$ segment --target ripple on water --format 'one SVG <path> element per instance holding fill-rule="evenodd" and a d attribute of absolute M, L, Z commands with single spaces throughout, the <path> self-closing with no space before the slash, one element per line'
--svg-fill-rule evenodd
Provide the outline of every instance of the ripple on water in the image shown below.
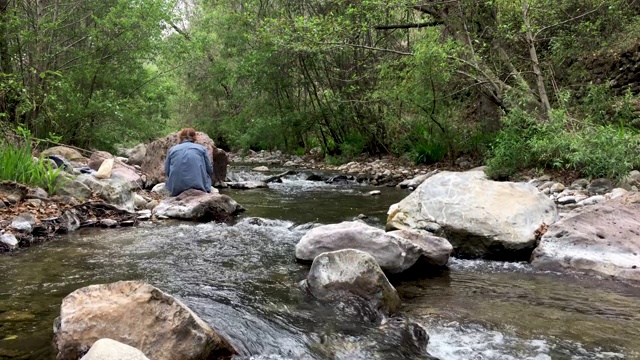
<path fill-rule="evenodd" d="M 431 354 L 442 359 L 457 359 L 482 360 L 486 359 L 505 360 L 546 360 L 559 359 L 583 360 L 602 359 L 617 360 L 628 359 L 628 355 L 618 352 L 604 351 L 598 348 L 587 351 L 579 343 L 567 342 L 558 343 L 557 339 L 548 339 L 543 337 L 527 340 L 510 333 L 493 330 L 477 324 L 461 324 L 457 322 L 444 323 L 432 320 L 429 322 L 431 339 L 429 349 Z"/>
<path fill-rule="evenodd" d="M 181 299 L 210 325 L 228 338 L 241 352 L 240 359 L 272 360 L 289 359 L 397 359 L 376 351 L 373 325 L 339 307 L 318 303 L 297 285 L 308 274 L 309 266 L 297 263 L 294 256 L 295 245 L 304 234 L 319 223 L 330 223 L 352 218 L 359 213 L 377 214 L 383 222 L 390 199 L 403 194 L 387 190 L 379 197 L 368 197 L 363 203 L 359 188 L 351 188 L 352 193 L 336 193 L 310 190 L 287 193 L 275 184 L 273 189 L 242 193 L 243 205 L 250 203 L 250 217 L 258 214 L 264 218 L 242 218 L 235 224 L 188 224 L 176 222 L 148 223 L 136 228 L 106 231 L 84 231 L 0 260 L 0 273 L 6 275 L 0 285 L 0 348 L 26 352 L 36 347 L 39 354 L 50 354 L 51 321 L 58 315 L 61 298 L 75 289 L 89 284 L 132 279 L 146 281 Z M 402 315 L 425 324 L 431 336 L 429 351 L 443 360 L 492 359 L 630 359 L 637 356 L 640 346 L 640 289 L 590 278 L 584 279 L 537 272 L 525 263 L 503 263 L 452 259 L 449 270 L 423 279 L 393 280 L 403 300 Z M 17 340 L 1 340 L 12 335 L 18 335 Z"/>

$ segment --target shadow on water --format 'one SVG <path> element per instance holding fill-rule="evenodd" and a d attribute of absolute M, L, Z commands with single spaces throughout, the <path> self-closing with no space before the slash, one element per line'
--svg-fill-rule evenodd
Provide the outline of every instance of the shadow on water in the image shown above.
<path fill-rule="evenodd" d="M 368 215 L 370 224 L 383 227 L 388 206 L 406 196 L 408 192 L 383 187 L 380 197 L 364 196 L 371 188 L 357 184 L 335 185 L 305 181 L 303 175 L 286 177 L 282 184 L 272 184 L 270 189 L 243 191 L 224 190 L 248 210 L 235 224 L 146 223 L 139 227 L 107 231 L 83 230 L 67 237 L 9 256 L 0 256 L 0 359 L 51 359 L 54 355 L 50 346 L 52 322 L 58 314 L 61 300 L 70 292 L 85 285 L 132 279 L 146 281 L 181 299 L 217 331 L 226 336 L 241 354 L 240 359 L 382 359 L 421 358 L 403 355 L 403 345 L 393 346 L 396 340 L 386 336 L 377 324 L 367 320 L 356 309 L 317 302 L 298 285 L 308 274 L 309 265 L 297 263 L 294 258 L 294 246 L 314 223 L 332 223 L 351 219 L 360 214 Z M 640 288 L 602 280 L 535 272 L 527 264 L 461 260 L 453 259 L 448 269 L 427 273 L 416 272 L 390 278 L 403 300 L 401 315 L 427 326 L 431 339 L 428 351 L 441 359 L 634 359 L 640 351 Z M 258 178 L 263 175 L 244 173 Z"/>

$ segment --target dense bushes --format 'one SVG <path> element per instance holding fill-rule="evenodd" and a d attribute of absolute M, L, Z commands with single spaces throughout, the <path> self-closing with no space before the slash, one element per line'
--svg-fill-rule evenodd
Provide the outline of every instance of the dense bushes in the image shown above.
<path fill-rule="evenodd" d="M 491 176 L 495 178 L 507 178 L 520 169 L 530 168 L 574 170 L 584 176 L 594 178 L 600 177 L 619 178 L 627 175 L 630 170 L 640 168 L 640 132 L 624 124 L 623 116 L 618 116 L 619 124 L 603 123 L 600 112 L 594 112 L 592 117 L 581 120 L 570 118 L 565 110 L 556 110 L 549 121 L 541 122 L 534 116 L 520 109 L 516 109 L 504 117 L 504 128 L 499 132 L 491 150 L 491 154 L 487 162 Z"/>

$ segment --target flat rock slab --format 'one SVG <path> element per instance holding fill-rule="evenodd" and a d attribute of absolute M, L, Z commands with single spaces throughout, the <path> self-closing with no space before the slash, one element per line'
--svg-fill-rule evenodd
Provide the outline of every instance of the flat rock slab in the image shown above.
<path fill-rule="evenodd" d="M 160 218 L 169 218 L 198 221 L 204 222 L 209 221 L 225 221 L 229 220 L 238 213 L 244 210 L 240 205 L 227 195 L 223 195 L 216 193 L 206 193 L 200 190 L 190 189 L 182 193 L 175 197 L 170 197 L 163 200 L 159 205 L 154 208 L 154 215 Z"/>
<path fill-rule="evenodd" d="M 615 277 L 616 278 L 640 281 L 640 203 L 627 203 L 625 198 L 594 205 L 576 210 L 563 219 L 550 226 L 532 255 L 532 265 L 538 268 L 556 271 L 570 270 Z"/>
<path fill-rule="evenodd" d="M 446 238 L 453 245 L 455 254 L 460 257 L 475 258 L 481 257 L 504 260 L 513 260 L 528 259 L 535 245 L 536 240 L 535 233 L 543 224 L 550 225 L 558 219 L 556 204 L 530 184 L 507 182 L 488 181 L 484 172 L 476 171 L 467 172 L 442 172 L 429 177 L 413 192 L 399 203 L 391 206 L 387 223 L 387 230 L 400 229 L 423 229 Z"/>

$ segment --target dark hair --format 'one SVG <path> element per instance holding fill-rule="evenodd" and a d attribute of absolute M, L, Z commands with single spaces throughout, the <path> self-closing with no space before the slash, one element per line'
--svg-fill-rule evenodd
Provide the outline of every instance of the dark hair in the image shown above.
<path fill-rule="evenodd" d="M 196 140 L 196 131 L 192 128 L 183 128 L 179 134 L 179 142 L 188 141 L 195 142 Z"/>

